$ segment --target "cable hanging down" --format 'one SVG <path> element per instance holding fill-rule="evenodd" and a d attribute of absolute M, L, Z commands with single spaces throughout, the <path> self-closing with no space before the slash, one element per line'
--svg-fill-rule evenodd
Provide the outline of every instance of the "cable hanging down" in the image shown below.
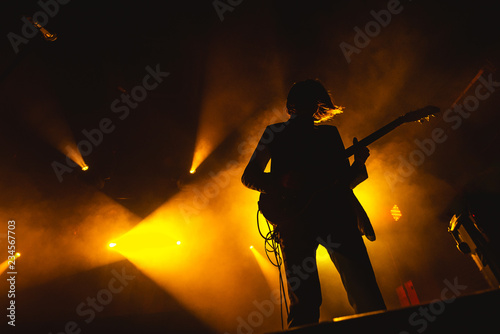
<path fill-rule="evenodd" d="M 260 211 L 258 208 L 257 213 L 257 225 L 259 233 L 264 240 L 264 246 L 266 255 L 268 259 L 272 265 L 278 268 L 279 276 L 280 296 L 280 300 L 284 300 L 285 310 L 288 318 L 289 310 L 285 292 L 285 288 L 281 268 L 283 261 L 280 250 L 279 233 L 277 229 L 272 228 L 271 223 L 266 219 L 267 226 L 269 231 L 264 235 L 261 229 L 260 225 L 259 216 Z M 282 329 L 284 329 L 283 309 L 282 305 L 280 308 Z M 271 252 L 274 256 L 274 262 L 271 256 Z"/>

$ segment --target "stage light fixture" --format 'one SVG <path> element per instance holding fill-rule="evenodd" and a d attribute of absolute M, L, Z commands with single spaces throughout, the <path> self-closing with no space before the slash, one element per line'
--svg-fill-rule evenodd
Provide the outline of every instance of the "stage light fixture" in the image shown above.
<path fill-rule="evenodd" d="M 394 205 L 392 209 L 391 210 L 391 214 L 394 220 L 397 221 L 401 218 L 402 214 L 400 210 L 397 205 Z"/>
<path fill-rule="evenodd" d="M 181 244 L 181 241 L 177 241 L 176 244 L 179 245 Z"/>
<path fill-rule="evenodd" d="M 190 174 L 194 174 L 196 171 L 196 169 L 191 169 L 190 172 Z"/>
<path fill-rule="evenodd" d="M 116 246 L 116 243 L 112 242 L 113 243 L 109 243 L 109 247 L 112 248 Z"/>
<path fill-rule="evenodd" d="M 31 17 L 27 17 L 27 20 L 43 34 L 43 38 L 48 41 L 52 41 L 50 42 L 57 40 L 57 35 L 55 34 L 53 34 L 48 31 L 38 22 Z"/>
<path fill-rule="evenodd" d="M 89 166 L 85 164 L 82 166 L 82 171 L 87 171 L 89 168 Z"/>
<path fill-rule="evenodd" d="M 252 245 L 248 248 L 253 249 L 255 247 Z"/>

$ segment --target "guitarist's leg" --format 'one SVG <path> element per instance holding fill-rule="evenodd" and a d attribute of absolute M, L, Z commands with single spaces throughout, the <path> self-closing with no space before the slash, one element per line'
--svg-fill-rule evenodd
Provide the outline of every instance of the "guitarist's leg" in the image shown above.
<path fill-rule="evenodd" d="M 361 313 L 387 309 L 379 289 L 371 263 L 369 258 L 362 238 L 359 233 L 353 233 L 347 238 L 344 237 L 340 247 L 330 251 L 330 255 L 340 275 L 348 296 L 349 301 L 356 313 Z"/>
<path fill-rule="evenodd" d="M 322 302 L 320 284 L 317 270 L 316 259 L 316 252 L 318 244 L 313 238 L 309 238 L 298 231 L 291 231 L 287 233 L 284 231 L 280 231 L 281 247 L 285 268 L 287 280 L 288 292 L 290 303 L 290 313 L 288 319 L 289 328 L 317 322 L 319 321 L 319 309 Z"/>

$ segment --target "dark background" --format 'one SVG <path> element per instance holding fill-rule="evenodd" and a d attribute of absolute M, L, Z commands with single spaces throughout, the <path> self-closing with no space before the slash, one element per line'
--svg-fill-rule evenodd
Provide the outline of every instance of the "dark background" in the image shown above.
<path fill-rule="evenodd" d="M 50 163 L 64 158 L 23 123 L 23 113 L 41 101 L 54 113 L 68 124 L 77 142 L 83 138 L 81 130 L 95 128 L 103 117 L 110 117 L 117 126 L 87 158 L 100 179 L 110 178 L 102 190 L 113 197 L 132 197 L 131 209 L 143 216 L 156 208 L 151 198 L 171 196 L 176 190 L 177 181 L 186 177 L 195 143 L 202 93 L 206 83 L 207 63 L 206 58 L 211 42 L 216 41 L 239 57 L 243 52 L 247 59 L 236 59 L 220 70 L 235 72 L 242 82 L 227 82 L 227 85 L 254 86 L 260 96 L 265 95 L 266 83 L 251 71 L 253 62 L 261 62 L 277 52 L 282 60 L 284 87 L 306 77 L 320 77 L 342 96 L 348 95 L 342 84 L 364 59 L 381 50 L 376 39 L 384 39 L 401 29 L 415 45 L 413 52 L 418 55 L 418 77 L 409 77 L 405 82 L 405 94 L 394 98 L 393 105 L 398 100 L 417 95 L 425 76 L 427 84 L 440 80 L 443 90 L 434 92 L 435 96 L 421 96 L 423 101 L 448 107 L 460 91 L 455 89 L 455 95 L 448 94 L 455 86 L 464 88 L 468 79 L 489 60 L 495 65 L 498 48 L 497 27 L 493 2 L 445 2 L 415 1 L 403 5 L 403 13 L 392 16 L 392 25 L 384 29 L 360 55 L 352 54 L 352 64 L 347 64 L 338 45 L 343 41 L 353 45 L 354 26 L 361 27 L 372 19 L 369 11 L 384 9 L 387 3 L 382 1 L 297 1 L 243 2 L 232 11 L 226 11 L 222 23 L 210 1 L 179 2 L 113 2 L 72 1 L 60 6 L 57 13 L 45 27 L 59 36 L 56 42 L 46 42 L 38 35 L 19 47 L 20 53 L 16 54 L 6 37 L 2 43 L 2 137 L 2 149 L 5 161 L 28 173 L 38 174 L 40 179 L 57 182 Z M 129 90 L 141 82 L 147 65 L 156 66 L 172 74 L 156 89 L 121 123 L 110 110 L 110 103 L 121 95 L 120 87 Z M 450 157 L 458 163 L 489 164 L 495 157 L 488 143 L 497 138 L 494 130 L 476 128 L 460 142 L 460 156 Z M 41 10 L 35 1 L 9 2 L 2 12 L 2 31 L 21 35 L 22 18 Z M 460 177 L 447 164 L 440 164 L 443 168 L 434 171 L 444 178 Z M 426 43 L 425 51 L 413 40 L 416 31 Z M 486 145 L 489 149 L 479 156 L 476 152 Z M 476 141 L 476 132 L 488 137 Z M 77 172 L 64 177 L 75 177 Z"/>

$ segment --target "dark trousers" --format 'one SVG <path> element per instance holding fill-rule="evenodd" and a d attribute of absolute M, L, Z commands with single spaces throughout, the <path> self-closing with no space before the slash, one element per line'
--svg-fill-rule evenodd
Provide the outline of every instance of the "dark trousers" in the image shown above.
<path fill-rule="evenodd" d="M 290 310 L 288 321 L 289 327 L 293 327 L 318 322 L 320 314 L 320 306 L 322 302 L 322 297 L 316 262 L 316 250 L 320 243 L 327 249 L 332 261 L 339 273 L 350 303 L 356 313 L 361 313 L 386 309 L 384 301 L 380 292 L 364 242 L 356 224 L 355 217 L 350 211 L 341 216 L 337 216 L 334 222 L 329 222 L 321 217 L 309 217 L 317 224 L 308 226 L 303 219 L 279 227 L 280 243 L 286 272 Z"/>

